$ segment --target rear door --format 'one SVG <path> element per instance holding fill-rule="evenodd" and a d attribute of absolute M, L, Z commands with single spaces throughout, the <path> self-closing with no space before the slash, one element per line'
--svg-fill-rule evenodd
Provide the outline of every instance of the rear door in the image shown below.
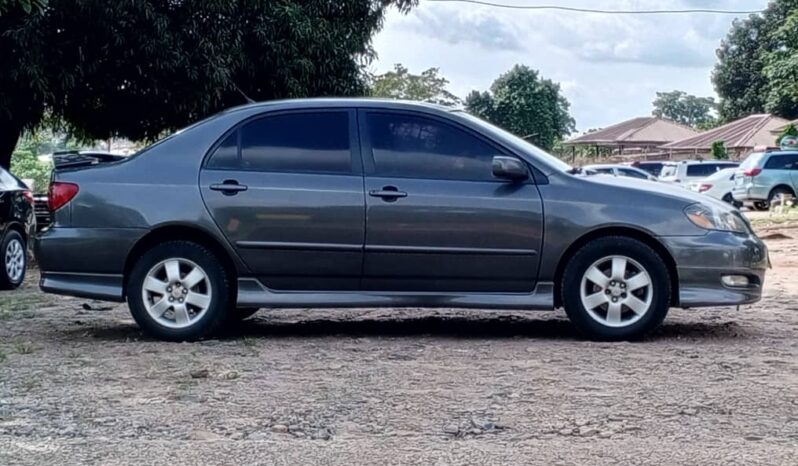
<path fill-rule="evenodd" d="M 269 113 L 247 121 L 227 134 L 206 161 L 200 177 L 200 185 L 206 204 L 219 227 L 257 277 L 269 288 L 280 290 L 353 290 L 358 288 L 362 267 L 365 221 L 365 207 L 362 172 L 356 133 L 355 111 L 346 109 L 333 109 Z"/>
<path fill-rule="evenodd" d="M 543 228 L 542 202 L 533 179 L 512 183 L 492 176 L 493 155 L 509 155 L 488 140 L 455 122 L 435 116 L 414 112 L 363 110 L 359 114 L 366 179 L 367 227 L 363 287 L 370 290 L 425 292 L 531 292 L 536 283 Z"/>

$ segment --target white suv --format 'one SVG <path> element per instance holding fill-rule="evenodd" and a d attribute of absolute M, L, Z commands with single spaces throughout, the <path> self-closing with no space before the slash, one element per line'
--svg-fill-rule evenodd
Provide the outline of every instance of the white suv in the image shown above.
<path fill-rule="evenodd" d="M 710 176 L 720 170 L 737 167 L 739 163 L 726 161 L 705 161 L 687 160 L 689 161 L 671 162 L 666 162 L 663 166 L 662 170 L 658 179 L 663 182 L 678 184 L 687 187 L 693 182 L 701 180 Z"/>

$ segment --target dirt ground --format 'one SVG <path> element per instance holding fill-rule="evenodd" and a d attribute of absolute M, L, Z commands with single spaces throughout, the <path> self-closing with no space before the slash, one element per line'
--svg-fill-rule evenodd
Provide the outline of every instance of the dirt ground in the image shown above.
<path fill-rule="evenodd" d="M 645 342 L 608 344 L 580 341 L 562 313 L 431 310 L 311 310 L 265 311 L 218 339 L 194 344 L 162 343 L 143 338 L 124 307 L 46 295 L 37 292 L 34 271 L 23 290 L 0 295 L 0 465 L 129 464 L 432 464 L 781 464 L 798 465 L 798 229 L 784 231 L 768 241 L 774 266 L 767 278 L 765 299 L 740 309 L 672 310 L 661 330 Z"/>

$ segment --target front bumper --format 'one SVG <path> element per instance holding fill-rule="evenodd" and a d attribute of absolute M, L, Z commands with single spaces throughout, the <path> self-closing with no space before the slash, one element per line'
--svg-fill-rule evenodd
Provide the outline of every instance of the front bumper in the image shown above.
<path fill-rule="evenodd" d="M 671 253 L 676 263 L 678 277 L 679 299 L 678 306 L 684 308 L 714 306 L 726 306 L 755 303 L 761 299 L 766 270 L 769 265 L 767 246 L 754 235 L 740 235 L 727 232 L 712 231 L 703 236 L 677 236 L 660 238 Z M 726 286 L 721 280 L 724 275 L 745 275 L 749 281 L 747 286 L 736 287 Z"/>

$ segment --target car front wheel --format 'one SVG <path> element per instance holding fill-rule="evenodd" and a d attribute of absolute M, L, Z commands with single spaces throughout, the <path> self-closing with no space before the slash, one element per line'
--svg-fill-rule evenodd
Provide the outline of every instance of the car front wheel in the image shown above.
<path fill-rule="evenodd" d="M 131 313 L 144 332 L 159 339 L 173 341 L 190 341 L 210 336 L 222 326 L 231 307 L 231 294 L 230 277 L 215 255 L 202 245 L 186 241 L 171 241 L 156 246 L 141 257 L 131 271 L 127 295 Z"/>
<path fill-rule="evenodd" d="M 577 251 L 566 266 L 561 287 L 563 304 L 570 319 L 580 332 L 594 340 L 632 340 L 642 338 L 660 325 L 667 313 L 670 301 L 670 281 L 668 272 L 661 258 L 651 247 L 635 239 L 624 237 L 605 237 L 590 242 Z"/>

